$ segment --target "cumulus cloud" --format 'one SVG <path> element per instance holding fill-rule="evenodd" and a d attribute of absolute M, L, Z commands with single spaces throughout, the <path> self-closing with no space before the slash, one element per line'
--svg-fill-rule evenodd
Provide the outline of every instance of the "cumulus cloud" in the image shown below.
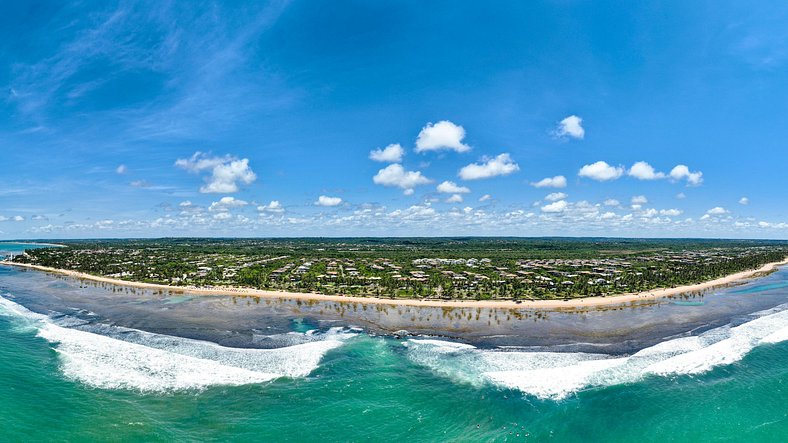
<path fill-rule="evenodd" d="M 400 144 L 391 144 L 382 149 L 377 149 L 370 151 L 369 156 L 371 160 L 379 162 L 398 163 L 401 161 L 403 156 L 404 156 L 405 152 Z"/>
<path fill-rule="evenodd" d="M 570 115 L 559 122 L 554 131 L 554 136 L 561 138 L 571 137 L 577 139 L 584 139 L 585 131 L 582 125 L 583 118 L 574 115 Z"/>
<path fill-rule="evenodd" d="M 563 200 L 560 200 L 541 207 L 541 211 L 545 213 L 560 213 L 564 211 L 567 207 L 567 202 Z"/>
<path fill-rule="evenodd" d="M 229 196 L 227 197 L 223 197 L 218 201 L 212 203 L 209 207 L 209 211 L 216 212 L 226 212 L 231 209 L 243 207 L 247 206 L 248 202 Z"/>
<path fill-rule="evenodd" d="M 788 229 L 788 223 L 784 222 L 776 223 L 773 222 L 759 221 L 758 224 L 759 227 L 764 228 L 784 229 Z"/>
<path fill-rule="evenodd" d="M 506 176 L 519 170 L 519 165 L 514 162 L 508 153 L 503 153 L 493 158 L 483 159 L 483 163 L 472 163 L 462 168 L 459 172 L 459 176 L 465 180 L 472 180 L 489 178 L 497 176 Z"/>
<path fill-rule="evenodd" d="M 320 195 L 318 199 L 315 203 L 315 205 L 320 206 L 330 207 L 337 206 L 342 203 L 342 199 L 339 197 L 335 197 Z"/>
<path fill-rule="evenodd" d="M 703 180 L 702 177 L 703 173 L 699 171 L 691 172 L 686 165 L 681 164 L 676 166 L 672 169 L 670 173 L 670 177 L 674 180 L 679 181 L 686 178 L 688 186 L 697 186 L 701 184 Z"/>
<path fill-rule="evenodd" d="M 642 195 L 637 195 L 639 196 L 633 196 L 631 199 L 631 203 L 636 205 L 639 204 L 641 205 L 649 202 L 646 196 Z"/>
<path fill-rule="evenodd" d="M 432 182 L 430 179 L 422 175 L 420 171 L 406 171 L 401 164 L 392 164 L 380 170 L 373 178 L 373 183 L 389 187 L 398 187 L 404 190 L 405 195 L 412 195 L 416 186 L 427 184 Z"/>
<path fill-rule="evenodd" d="M 677 200 L 678 199 L 685 199 L 686 197 L 686 195 L 682 192 L 681 192 L 676 195 Z"/>
<path fill-rule="evenodd" d="M 683 211 L 674 208 L 672 209 L 659 210 L 660 215 L 666 216 L 670 216 L 672 217 L 682 215 Z"/>
<path fill-rule="evenodd" d="M 606 206 L 619 206 L 620 204 L 620 202 L 618 200 L 614 199 L 607 199 L 602 203 Z"/>
<path fill-rule="evenodd" d="M 128 171 L 127 166 L 123 164 L 117 166 L 116 171 L 117 174 L 121 174 L 122 175 L 127 173 Z"/>
<path fill-rule="evenodd" d="M 644 161 L 639 161 L 632 165 L 627 173 L 630 176 L 636 178 L 640 180 L 651 180 L 662 179 L 666 177 L 665 173 L 660 172 L 656 172 L 654 168 L 648 163 Z"/>
<path fill-rule="evenodd" d="M 462 142 L 465 136 L 465 131 L 463 127 L 446 120 L 434 124 L 429 122 L 420 132 L 417 138 L 415 151 L 418 153 L 429 151 L 450 150 L 458 152 L 468 152 L 471 148 Z"/>
<path fill-rule="evenodd" d="M 281 204 L 278 200 L 272 200 L 269 204 L 265 205 L 259 205 L 256 209 L 261 212 L 280 213 L 285 211 Z"/>
<path fill-rule="evenodd" d="M 453 194 L 453 195 L 449 197 L 446 201 L 448 203 L 461 203 L 463 202 L 463 198 L 461 194 Z"/>
<path fill-rule="evenodd" d="M 248 159 L 239 159 L 233 156 L 227 155 L 223 157 L 213 157 L 198 151 L 193 154 L 191 158 L 185 159 L 178 159 L 174 165 L 191 173 L 199 174 L 210 171 L 210 175 L 205 177 L 205 184 L 200 189 L 200 193 L 233 193 L 239 190 L 238 183 L 249 185 L 256 180 L 257 176 L 250 168 Z"/>
<path fill-rule="evenodd" d="M 729 211 L 722 207 L 718 206 L 708 210 L 706 213 L 708 215 L 713 215 L 711 216 L 718 215 L 723 215 L 729 213 Z"/>
<path fill-rule="evenodd" d="M 648 218 L 653 217 L 658 214 L 658 211 L 656 209 L 650 208 L 641 213 L 640 216 Z"/>
<path fill-rule="evenodd" d="M 739 204 L 743 205 L 747 205 L 749 204 L 749 200 L 748 197 L 741 197 L 738 202 Z"/>
<path fill-rule="evenodd" d="M 455 183 L 451 181 L 444 181 L 437 186 L 437 191 L 441 193 L 460 194 L 465 193 L 469 193 L 470 191 L 469 187 L 460 186 Z"/>
<path fill-rule="evenodd" d="M 567 181 L 565 177 L 561 175 L 557 175 L 559 176 L 545 178 L 537 182 L 532 182 L 531 185 L 537 188 L 565 188 L 567 185 Z"/>
<path fill-rule="evenodd" d="M 545 200 L 550 201 L 556 201 L 565 199 L 565 198 L 569 196 L 565 193 L 561 192 L 555 192 L 557 193 L 552 193 L 545 196 Z"/>
<path fill-rule="evenodd" d="M 489 200 L 493 197 L 489 194 L 486 194 L 482 196 L 477 200 L 480 202 L 484 202 Z"/>
<path fill-rule="evenodd" d="M 624 170 L 621 166 L 615 167 L 610 165 L 604 161 L 599 161 L 592 164 L 584 165 L 579 171 L 577 175 L 599 181 L 606 181 L 618 179 L 623 175 Z"/>

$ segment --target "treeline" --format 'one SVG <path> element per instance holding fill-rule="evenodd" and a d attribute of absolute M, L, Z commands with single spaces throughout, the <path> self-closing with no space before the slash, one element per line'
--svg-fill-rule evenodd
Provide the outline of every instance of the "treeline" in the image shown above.
<path fill-rule="evenodd" d="M 137 281 L 181 285 L 206 286 L 229 285 L 265 289 L 390 297 L 462 299 L 525 299 L 568 298 L 633 292 L 698 283 L 784 259 L 788 253 L 788 242 L 772 242 L 703 240 L 556 239 L 468 239 L 207 239 L 107 240 L 69 243 L 67 247 L 34 249 L 16 257 L 17 261 Z M 512 274 L 518 270 L 518 261 L 546 258 L 598 260 L 616 271 L 600 279 L 598 273 L 591 273 L 592 265 L 579 269 L 563 263 L 550 268 L 529 269 L 529 277 Z M 427 268 L 414 267 L 413 258 L 486 258 L 490 260 L 479 266 L 449 265 Z M 426 278 L 412 278 L 412 271 L 423 271 Z M 329 277 L 329 261 L 335 270 Z M 379 263 L 395 266 L 380 269 Z M 306 270 L 295 270 L 307 262 Z M 676 259 L 685 256 L 693 259 Z"/>

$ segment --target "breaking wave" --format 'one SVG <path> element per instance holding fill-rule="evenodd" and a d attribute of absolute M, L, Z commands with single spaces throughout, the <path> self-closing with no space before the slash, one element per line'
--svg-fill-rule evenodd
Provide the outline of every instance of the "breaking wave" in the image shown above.
<path fill-rule="evenodd" d="M 33 332 L 50 343 L 58 354 L 61 371 L 68 378 L 96 388 L 111 389 L 129 389 L 147 392 L 165 392 L 185 390 L 199 390 L 218 385 L 240 385 L 262 383 L 282 377 L 294 378 L 305 377 L 315 370 L 326 353 L 342 345 L 351 334 L 334 329 L 322 334 L 300 334 L 292 339 L 299 344 L 275 349 L 246 349 L 225 347 L 214 343 L 111 326 L 81 324 L 73 318 L 54 319 L 31 311 L 5 298 L 0 297 L 0 315 L 17 319 L 15 329 Z"/>
<path fill-rule="evenodd" d="M 437 340 L 411 339 L 406 342 L 408 356 L 415 362 L 430 368 L 437 374 L 476 385 L 489 384 L 518 390 L 538 398 L 559 400 L 584 389 L 636 382 L 648 376 L 673 376 L 699 374 L 718 366 L 730 364 L 739 361 L 756 346 L 788 340 L 788 304 L 753 314 L 747 322 L 737 325 L 729 325 L 710 330 L 698 335 L 670 339 L 627 356 L 614 356 L 603 354 L 556 352 L 530 352 L 506 350 L 483 350 L 470 345 Z"/>

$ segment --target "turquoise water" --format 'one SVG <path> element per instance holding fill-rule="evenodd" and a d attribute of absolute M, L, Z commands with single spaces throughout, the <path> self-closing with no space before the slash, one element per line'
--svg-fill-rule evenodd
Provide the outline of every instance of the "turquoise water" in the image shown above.
<path fill-rule="evenodd" d="M 0 415 L 6 440 L 82 440 L 87 439 L 133 441 L 209 440 L 264 441 L 487 441 L 741 441 L 744 435 L 747 440 L 780 441 L 788 431 L 788 343 L 758 346 L 740 360 L 697 375 L 650 376 L 640 380 L 584 389 L 564 399 L 542 399 L 511 389 L 464 380 L 416 363 L 402 341 L 358 335 L 326 354 L 310 376 L 237 386 L 213 386 L 198 390 L 155 392 L 136 389 L 95 388 L 64 375 L 64 357 L 57 352 L 59 347 L 36 335 L 39 330 L 22 317 L 5 315 L 0 318 L 0 330 L 4 345 L 1 349 Z M 94 372 L 94 382 L 108 375 Z"/>
<path fill-rule="evenodd" d="M 501 441 L 687 441 L 785 441 L 788 426 L 788 292 L 782 304 L 694 334 L 671 337 L 627 355 L 614 355 L 521 348 L 487 348 L 434 337 L 413 337 L 401 340 L 348 327 L 318 328 L 301 318 L 291 321 L 291 332 L 275 332 L 277 343 L 288 343 L 275 349 L 232 348 L 208 342 L 122 327 L 111 321 L 89 321 L 93 313 L 75 316 L 43 310 L 31 311 L 17 302 L 15 282 L 0 277 L 0 422 L 3 441 Z M 188 297 L 175 297 L 163 305 L 174 310 L 192 302 Z M 703 305 L 686 305 L 682 309 L 705 309 Z M 34 278 L 33 273 L 15 275 Z"/>
<path fill-rule="evenodd" d="M 10 254 L 18 254 L 24 252 L 25 249 L 35 249 L 45 247 L 51 247 L 50 245 L 36 244 L 23 243 L 9 242 L 0 242 L 0 256 Z"/>

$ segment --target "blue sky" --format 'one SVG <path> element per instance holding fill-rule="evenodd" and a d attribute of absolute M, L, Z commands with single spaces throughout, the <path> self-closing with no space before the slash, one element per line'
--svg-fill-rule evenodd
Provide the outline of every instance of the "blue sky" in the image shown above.
<path fill-rule="evenodd" d="M 598 2 L 316 1 L 290 2 L 6 2 L 0 6 L 0 107 L 0 238 L 51 238 L 189 236 L 520 235 L 788 238 L 788 206 L 786 200 L 788 74 L 788 6 L 780 2 Z"/>

